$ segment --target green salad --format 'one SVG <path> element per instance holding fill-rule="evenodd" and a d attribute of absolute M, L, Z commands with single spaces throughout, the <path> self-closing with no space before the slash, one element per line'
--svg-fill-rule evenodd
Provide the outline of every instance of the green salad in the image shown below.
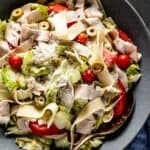
<path fill-rule="evenodd" d="M 103 142 L 104 137 L 100 136 L 92 137 L 93 134 L 103 130 L 104 126 L 111 123 L 114 119 L 123 117 L 124 113 L 127 108 L 127 93 L 132 87 L 141 77 L 139 63 L 141 56 L 137 47 L 129 36 L 121 29 L 120 29 L 112 18 L 107 16 L 101 4 L 94 0 L 54 0 L 54 1 L 42 3 L 28 3 L 12 11 L 8 20 L 0 20 L 0 124 L 5 126 L 5 134 L 8 136 L 13 134 L 16 138 L 16 143 L 20 149 L 27 150 L 47 150 L 51 149 L 90 150 L 100 147 Z"/>

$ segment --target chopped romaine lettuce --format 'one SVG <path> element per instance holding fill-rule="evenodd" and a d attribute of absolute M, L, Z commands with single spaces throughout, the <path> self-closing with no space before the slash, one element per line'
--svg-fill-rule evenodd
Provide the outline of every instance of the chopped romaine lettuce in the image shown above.
<path fill-rule="evenodd" d="M 98 129 L 103 122 L 103 116 L 98 116 L 96 122 L 96 129 Z"/>
<path fill-rule="evenodd" d="M 100 138 L 96 137 L 97 138 L 93 138 L 93 139 L 89 141 L 92 148 L 96 148 L 100 146 L 102 144 L 102 140 Z"/>
<path fill-rule="evenodd" d="M 110 105 L 110 104 L 115 97 L 118 96 L 119 92 L 120 91 L 116 91 L 118 90 L 111 92 L 112 91 L 108 91 L 106 90 L 103 95 L 102 98 L 106 106 Z"/>
<path fill-rule="evenodd" d="M 64 55 L 64 52 L 70 50 L 71 49 L 70 45 L 62 44 L 58 44 L 56 47 L 56 53 L 59 55 Z"/>
<path fill-rule="evenodd" d="M 46 143 L 42 141 L 37 138 L 32 138 L 24 137 L 20 137 L 16 139 L 16 143 L 19 147 L 20 149 L 27 150 L 49 150 L 50 148 L 51 142 L 51 140 L 48 141 L 50 141 L 48 144 L 46 141 Z"/>
<path fill-rule="evenodd" d="M 100 147 L 101 143 L 102 145 L 102 139 L 104 138 L 100 137 L 96 137 L 94 138 L 89 140 L 85 143 L 82 145 L 80 149 L 83 150 L 90 150 Z"/>
<path fill-rule="evenodd" d="M 39 10 L 43 17 L 43 20 L 47 19 L 48 15 L 48 7 L 45 5 L 38 4 L 37 9 Z"/>
<path fill-rule="evenodd" d="M 87 101 L 80 99 L 77 100 L 76 99 L 73 107 L 73 111 L 77 116 L 80 112 L 84 107 L 87 103 Z"/>
<path fill-rule="evenodd" d="M 70 129 L 71 124 L 71 120 L 70 113 L 65 111 L 61 111 L 57 112 L 54 120 L 54 124 L 60 129 Z"/>
<path fill-rule="evenodd" d="M 19 87 L 19 84 L 17 80 L 17 76 L 15 72 L 10 69 L 12 68 L 7 67 L 3 67 L 5 68 L 2 68 L 1 72 L 2 80 L 4 84 L 10 92 L 14 91 L 15 90 Z"/>
<path fill-rule="evenodd" d="M 17 80 L 19 84 L 19 87 L 23 89 L 26 88 L 26 84 L 27 85 L 25 77 L 21 74 L 19 74 Z"/>
<path fill-rule="evenodd" d="M 57 100 L 58 87 L 55 85 L 50 85 L 50 86 L 47 91 L 46 94 L 46 104 L 50 103 L 51 102 L 56 102 Z"/>
<path fill-rule="evenodd" d="M 103 21 L 103 24 L 109 29 L 113 29 L 117 27 L 117 26 L 114 20 L 110 17 L 107 18 L 106 17 Z"/>
<path fill-rule="evenodd" d="M 30 69 L 33 63 L 33 52 L 31 51 L 27 51 L 29 52 L 26 52 L 22 54 L 23 56 L 23 63 L 21 69 L 22 69 L 22 73 L 26 75 L 29 75 L 30 73 Z"/>
<path fill-rule="evenodd" d="M 68 149 L 70 145 L 70 141 L 69 143 L 68 139 L 67 136 L 63 137 L 57 140 L 55 140 L 55 144 L 57 148 L 67 148 Z"/>
<path fill-rule="evenodd" d="M 7 66 L 7 67 L 2 68 L 1 72 L 1 76 L 3 84 L 6 86 L 9 92 L 13 92 L 13 91 L 18 89 L 19 88 L 25 88 L 26 86 L 26 82 L 25 78 L 22 74 L 14 72 L 11 68 Z"/>
<path fill-rule="evenodd" d="M 77 83 L 81 78 L 81 73 L 80 75 L 79 69 L 78 71 L 75 67 L 75 69 L 69 70 L 71 71 L 70 74 L 70 82 L 73 84 Z"/>
<path fill-rule="evenodd" d="M 31 75 L 32 75 L 36 77 L 47 75 L 49 74 L 51 70 L 49 69 L 51 68 L 46 67 L 42 66 L 44 67 L 40 67 L 32 66 L 30 69 L 30 71 Z"/>
<path fill-rule="evenodd" d="M 26 52 L 22 54 L 21 54 L 24 59 L 23 58 L 23 63 L 21 69 L 22 69 L 22 73 L 26 75 L 31 75 L 35 77 L 43 76 L 49 74 L 51 72 L 51 68 L 48 66 L 35 66 L 33 63 L 33 57 L 34 59 L 33 52 L 31 51 L 27 51 L 29 52 Z"/>
<path fill-rule="evenodd" d="M 133 64 L 131 65 L 127 68 L 126 73 L 128 77 L 128 82 L 129 88 L 131 88 L 134 82 L 135 84 L 141 77 L 140 69 L 138 65 L 137 64 Z"/>
<path fill-rule="evenodd" d="M 136 75 L 139 74 L 140 70 L 139 66 L 135 64 L 133 64 L 129 66 L 126 71 L 127 75 L 128 76 L 132 75 Z"/>
<path fill-rule="evenodd" d="M 46 5 L 38 4 L 33 4 L 31 8 L 33 10 L 38 10 L 42 16 L 44 21 L 46 18 L 47 20 L 48 14 L 48 7 Z"/>
<path fill-rule="evenodd" d="M 7 22 L 5 21 L 1 21 L 0 19 L 0 39 L 3 39 L 4 37 L 5 32 L 6 30 Z"/>
<path fill-rule="evenodd" d="M 25 90 L 19 89 L 21 90 L 16 90 L 15 93 L 15 98 L 18 100 L 22 100 L 20 101 L 28 99 L 29 101 L 32 97 L 32 94 L 31 90 L 27 89 Z"/>
<path fill-rule="evenodd" d="M 80 66 L 80 72 L 84 72 L 88 67 L 86 63 L 82 60 L 76 50 L 74 50 L 74 53 L 77 61 L 79 62 Z"/>
<path fill-rule="evenodd" d="M 0 100 L 12 99 L 10 98 L 12 98 L 8 90 L 7 89 L 7 88 L 4 84 L 2 79 L 1 70 L 3 69 L 0 69 Z"/>
<path fill-rule="evenodd" d="M 69 64 L 67 60 L 63 60 L 61 64 L 55 71 L 52 75 L 48 84 L 48 89 L 46 93 L 46 97 L 48 102 L 56 102 L 58 90 L 60 86 L 61 87 L 62 84 L 68 84 L 66 83 L 74 84 L 78 82 L 81 78 L 80 72 L 75 68 L 74 68 L 70 65 Z"/>
<path fill-rule="evenodd" d="M 26 135 L 28 133 L 26 133 L 21 130 L 15 125 L 15 126 L 8 127 L 6 133 L 4 134 L 9 135 Z M 16 122 L 15 121 L 15 123 L 16 123 Z"/>

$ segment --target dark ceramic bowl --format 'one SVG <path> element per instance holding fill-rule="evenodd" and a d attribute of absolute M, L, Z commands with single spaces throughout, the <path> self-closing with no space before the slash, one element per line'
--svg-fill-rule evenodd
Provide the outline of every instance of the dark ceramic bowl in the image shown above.
<path fill-rule="evenodd" d="M 116 1 L 108 0 L 102 0 L 103 3 L 108 15 L 112 16 L 116 21 L 118 25 L 128 33 L 132 38 L 138 47 L 142 54 L 143 55 L 141 65 L 143 77 L 137 86 L 134 91 L 134 97 L 136 100 L 136 106 L 132 116 L 123 128 L 113 136 L 110 137 L 105 143 L 102 147 L 102 150 L 121 150 L 125 148 L 132 140 L 136 135 L 146 120 L 150 112 L 150 58 L 150 36 L 149 32 L 140 16 L 132 6 L 127 0 L 114 0 Z M 22 3 L 25 3 L 25 0 L 0 0 L 0 17 L 4 18 L 4 17 L 8 15 L 11 10 Z M 7 138 L 3 136 L 1 131 L 0 136 L 0 150 L 16 150 L 17 148 L 14 143 L 15 143 L 14 139 Z"/>

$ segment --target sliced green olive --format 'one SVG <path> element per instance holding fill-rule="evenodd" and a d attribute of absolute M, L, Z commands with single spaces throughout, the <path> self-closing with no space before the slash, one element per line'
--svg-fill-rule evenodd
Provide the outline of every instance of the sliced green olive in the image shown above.
<path fill-rule="evenodd" d="M 22 9 L 23 8 L 18 8 L 14 10 L 13 11 L 11 17 L 14 19 L 16 19 L 20 18 L 23 14 L 24 13 Z"/>
<path fill-rule="evenodd" d="M 46 21 L 43 21 L 39 23 L 39 28 L 42 30 L 48 30 L 50 28 L 50 24 Z"/>
<path fill-rule="evenodd" d="M 88 36 L 93 37 L 95 37 L 97 34 L 97 28 L 95 27 L 91 27 L 87 28 L 87 31 L 86 31 L 88 35 Z"/>
<path fill-rule="evenodd" d="M 41 109 L 44 108 L 45 104 L 45 98 L 41 96 L 37 97 L 35 97 L 34 100 L 34 104 L 37 109 Z"/>
<path fill-rule="evenodd" d="M 96 73 L 102 72 L 104 68 L 104 66 L 102 62 L 98 60 L 99 61 L 95 61 L 92 65 L 93 66 L 91 66 L 93 71 Z"/>

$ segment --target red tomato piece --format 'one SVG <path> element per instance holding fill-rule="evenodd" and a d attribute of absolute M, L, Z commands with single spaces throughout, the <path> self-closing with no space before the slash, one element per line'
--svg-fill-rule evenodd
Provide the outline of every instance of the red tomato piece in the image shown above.
<path fill-rule="evenodd" d="M 122 69 L 127 69 L 128 67 L 131 63 L 131 57 L 127 54 L 120 54 L 122 55 L 118 55 L 116 58 L 116 62 L 118 66 Z"/>
<path fill-rule="evenodd" d="M 118 84 L 120 90 L 120 94 L 118 99 L 119 101 L 115 107 L 114 108 L 114 118 L 117 118 L 122 116 L 126 108 L 126 104 L 127 94 L 125 88 L 120 80 L 119 79 Z"/>
<path fill-rule="evenodd" d="M 83 81 L 87 83 L 91 83 L 96 80 L 96 76 L 92 70 L 90 69 L 88 69 L 84 71 L 82 75 L 82 77 Z"/>
<path fill-rule="evenodd" d="M 68 28 L 75 24 L 77 22 L 75 21 L 73 22 L 69 22 L 67 25 Z"/>
<path fill-rule="evenodd" d="M 105 64 L 106 64 L 108 68 L 112 68 L 114 66 L 116 59 L 116 54 L 113 53 L 107 49 L 104 49 L 103 55 Z"/>
<path fill-rule="evenodd" d="M 21 57 L 17 55 L 11 55 L 8 60 L 9 63 L 12 68 L 18 70 L 20 69 L 23 62 L 23 61 L 22 57 Z"/>
<path fill-rule="evenodd" d="M 85 44 L 88 40 L 88 35 L 85 33 L 81 33 L 77 36 L 76 41 L 82 44 Z"/>
<path fill-rule="evenodd" d="M 29 122 L 29 127 L 32 131 L 32 133 L 33 133 L 40 136 L 52 135 L 56 135 L 61 134 L 65 131 L 63 130 L 61 130 L 57 128 L 54 124 L 49 127 L 46 126 L 48 125 L 40 125 L 36 122 Z"/>
<path fill-rule="evenodd" d="M 59 13 L 59 12 L 69 9 L 65 6 L 60 4 L 56 4 L 48 6 L 48 13 L 50 14 L 52 12 Z"/>
<path fill-rule="evenodd" d="M 119 35 L 120 38 L 125 41 L 132 42 L 131 38 L 123 31 L 120 29 L 118 29 Z"/>

